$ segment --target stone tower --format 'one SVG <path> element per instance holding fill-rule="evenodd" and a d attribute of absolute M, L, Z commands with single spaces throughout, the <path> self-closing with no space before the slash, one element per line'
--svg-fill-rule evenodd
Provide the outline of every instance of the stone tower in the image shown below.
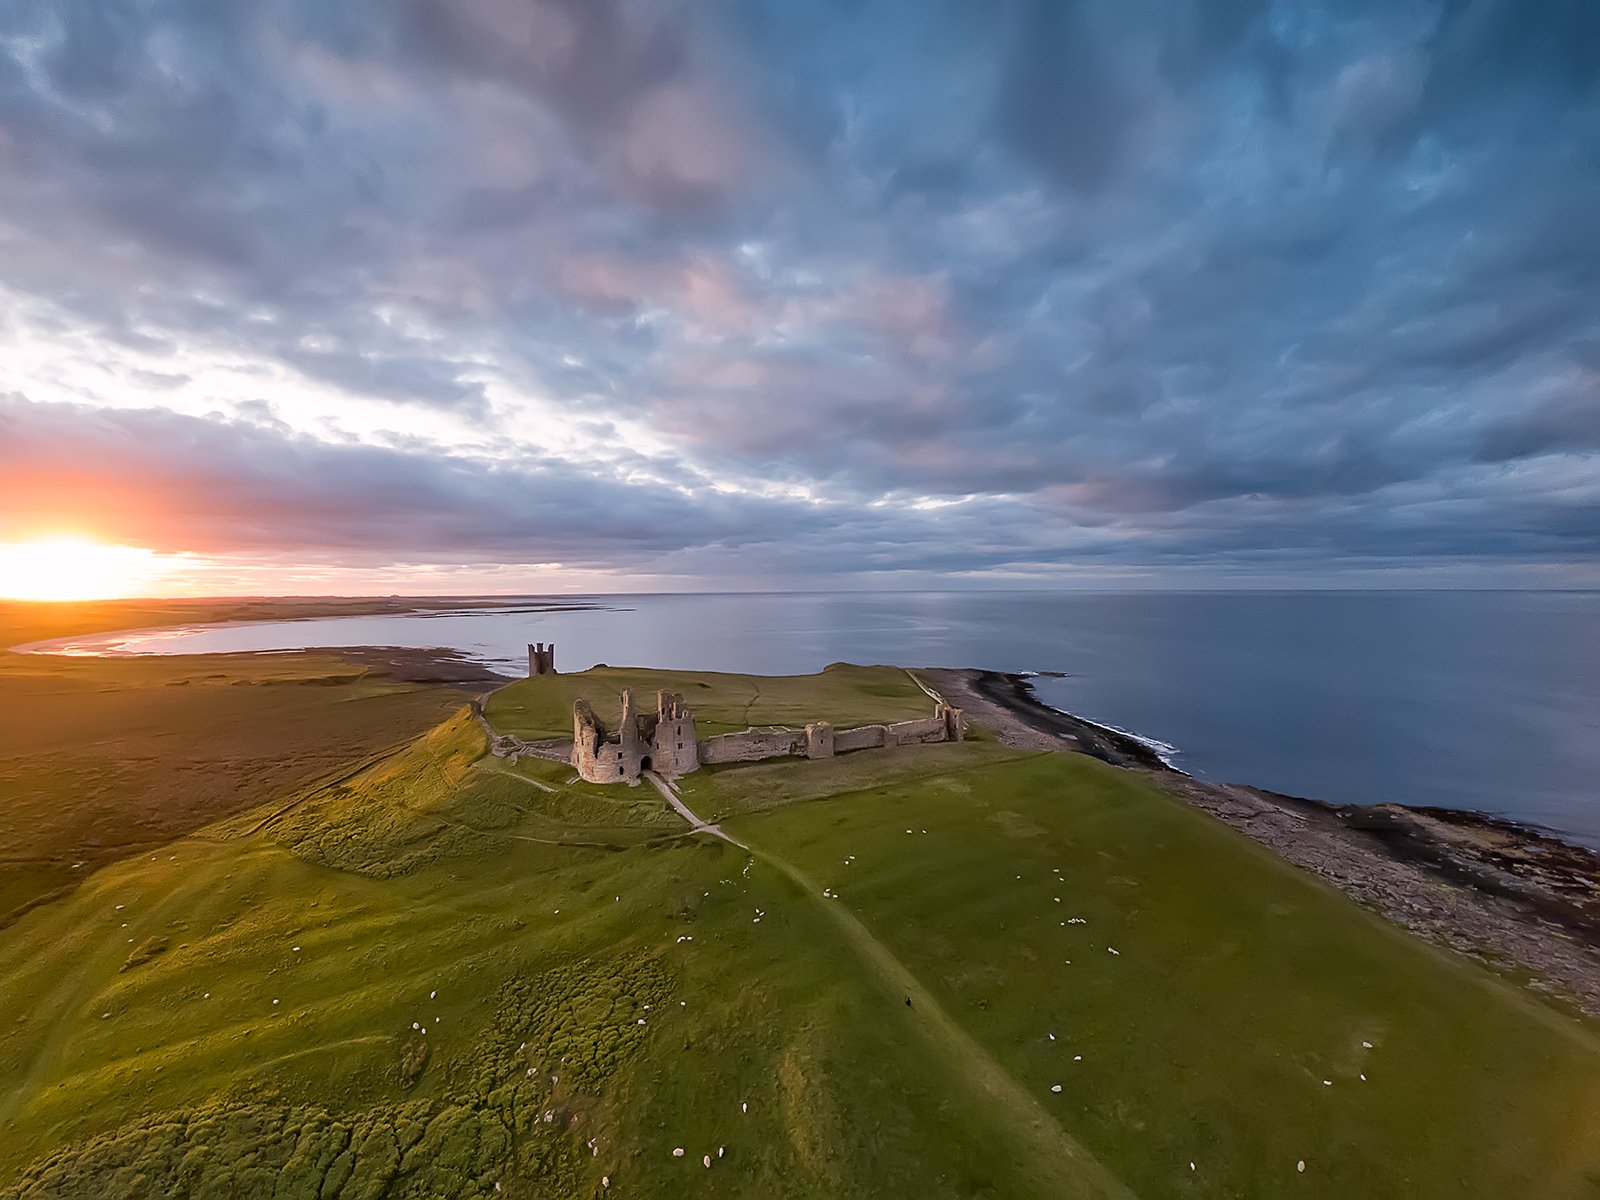
<path fill-rule="evenodd" d="M 641 761 L 645 753 L 642 748 L 644 742 L 640 730 L 631 689 L 624 689 L 621 694 L 621 718 L 618 730 L 622 757 L 629 778 L 636 778 L 641 767 Z"/>
<path fill-rule="evenodd" d="M 528 645 L 528 673 L 530 677 L 542 675 L 552 675 L 557 673 L 554 664 L 554 644 L 538 643 Z"/>
<path fill-rule="evenodd" d="M 650 740 L 650 751 L 653 768 L 667 776 L 677 776 L 697 770 L 700 764 L 695 719 L 682 694 L 669 693 L 663 690 L 657 692 L 657 714 Z"/>

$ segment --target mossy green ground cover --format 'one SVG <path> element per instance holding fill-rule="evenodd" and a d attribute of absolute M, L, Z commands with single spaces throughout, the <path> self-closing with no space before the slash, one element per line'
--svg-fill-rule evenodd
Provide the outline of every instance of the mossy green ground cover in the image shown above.
<path fill-rule="evenodd" d="M 96 872 L 80 889 L 0 930 L 0 1172 L 9 1196 L 1047 1196 L 1574 1197 L 1600 1194 L 1600 1051 L 1592 1030 L 1490 974 L 1406 937 L 1245 840 L 1127 775 L 1076 756 L 1019 753 L 985 741 L 700 772 L 683 780 L 686 802 L 752 849 L 691 834 L 650 789 L 581 785 L 561 763 L 488 759 L 477 724 L 458 716 L 393 756 L 288 805 L 277 802 Z M 559 707 L 580 676 L 511 688 L 522 708 Z M 905 674 L 883 670 L 861 678 L 897 690 Z M 761 680 L 780 702 L 787 681 Z"/>

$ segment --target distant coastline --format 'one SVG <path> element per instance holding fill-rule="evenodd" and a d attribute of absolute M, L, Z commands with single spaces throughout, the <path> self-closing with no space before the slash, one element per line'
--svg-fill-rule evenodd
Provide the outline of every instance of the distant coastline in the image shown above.
<path fill-rule="evenodd" d="M 615 607 L 598 599 L 511 596 L 503 597 L 374 598 L 201 600 L 172 602 L 176 611 L 191 605 L 201 610 L 179 621 L 123 627 L 114 624 L 5 646 L 12 653 L 99 657 L 118 657 L 139 653 L 107 646 L 116 640 L 152 639 L 162 635 L 178 635 L 204 630 L 367 616 L 410 616 L 426 618 L 476 611 L 531 613 L 609 611 Z M 218 606 L 208 614 L 202 605 Z M 113 613 L 115 605 L 105 605 Z"/>

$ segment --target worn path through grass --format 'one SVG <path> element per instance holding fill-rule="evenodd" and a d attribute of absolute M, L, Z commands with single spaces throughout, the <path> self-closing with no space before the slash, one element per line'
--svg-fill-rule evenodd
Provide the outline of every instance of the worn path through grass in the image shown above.
<path fill-rule="evenodd" d="M 954 1067 L 991 1108 L 1003 1112 L 1002 1122 L 1013 1134 L 1020 1150 L 1040 1163 L 1061 1164 L 1062 1197 L 1110 1197 L 1133 1200 L 1133 1194 L 1096 1160 L 947 1012 L 928 988 L 857 918 L 835 900 L 825 896 L 823 887 L 782 857 L 738 840 L 700 818 L 674 795 L 667 784 L 651 773 L 651 782 L 698 833 L 710 834 L 745 850 L 780 872 L 832 922 L 874 977 L 885 998 L 893 1004 L 903 995 L 917 1025 L 931 1044 L 929 1049 Z"/>

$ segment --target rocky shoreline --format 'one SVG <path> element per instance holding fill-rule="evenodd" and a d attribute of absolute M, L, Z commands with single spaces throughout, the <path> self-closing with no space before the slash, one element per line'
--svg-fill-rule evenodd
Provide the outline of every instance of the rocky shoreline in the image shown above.
<path fill-rule="evenodd" d="M 459 651 L 443 647 L 425 648 L 365 646 L 311 648 L 280 653 L 324 653 L 383 672 L 403 682 L 454 685 L 472 694 L 480 694 L 513 681 L 515 677 L 498 672 L 486 664 Z"/>
<path fill-rule="evenodd" d="M 931 670 L 922 673 L 953 703 L 978 722 L 996 728 L 1005 745 L 1075 751 L 1147 776 L 1154 784 L 1224 822 L 1425 939 L 1478 960 L 1501 972 L 1532 974 L 1528 988 L 1564 999 L 1591 1017 L 1600 1017 L 1600 854 L 1514 822 L 1473 812 L 1392 805 L 1338 805 L 1244 786 L 1197 780 L 1172 768 L 1139 740 L 1043 705 L 1023 675 L 974 670 Z"/>

